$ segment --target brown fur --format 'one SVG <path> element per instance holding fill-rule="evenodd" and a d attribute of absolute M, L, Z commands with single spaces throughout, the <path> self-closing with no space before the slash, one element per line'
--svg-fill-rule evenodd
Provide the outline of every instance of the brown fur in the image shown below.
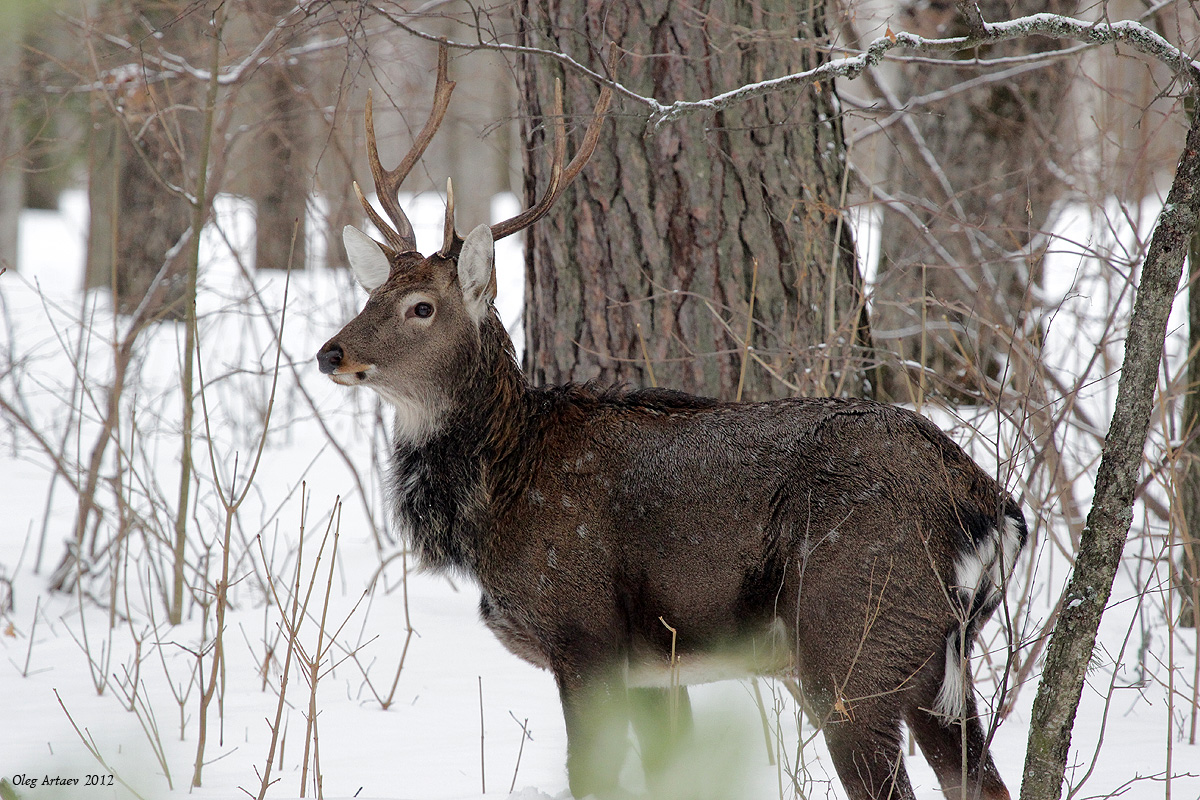
<path fill-rule="evenodd" d="M 493 276 L 473 277 L 485 307 L 477 325 L 457 254 L 420 260 L 412 253 L 392 256 L 392 275 L 371 296 L 363 312 L 322 348 L 317 360 L 338 382 L 372 387 L 399 407 L 391 479 L 397 523 L 425 565 L 469 576 L 481 587 L 481 619 L 515 655 L 555 673 L 568 730 L 570 784 L 576 797 L 613 792 L 625 740 L 598 722 L 630 715 L 627 680 L 668 663 L 674 627 L 682 671 L 716 653 L 753 670 L 798 676 L 849 795 L 856 800 L 913 797 L 901 758 L 901 724 L 909 725 L 949 796 L 959 797 L 965 737 L 968 788 L 994 800 L 1008 796 L 990 757 L 969 685 L 956 720 L 935 715 L 948 657 L 965 634 L 967 645 L 995 605 L 1025 531 L 1021 512 L 1007 493 L 928 420 L 903 409 L 861 400 L 800 398 L 753 404 L 726 403 L 662 390 L 632 391 L 591 386 L 527 386 L 493 307 Z M 957 569 L 979 563 L 977 586 L 957 586 Z M 430 320 L 412 316 L 417 301 L 436 307 Z M 998 568 L 987 560 L 988 546 L 1006 554 Z M 650 707 L 661 706 L 657 689 L 644 689 Z"/>

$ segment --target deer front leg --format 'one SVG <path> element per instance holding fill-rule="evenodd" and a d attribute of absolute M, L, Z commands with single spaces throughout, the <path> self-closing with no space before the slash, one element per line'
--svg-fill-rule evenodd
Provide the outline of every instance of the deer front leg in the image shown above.
<path fill-rule="evenodd" d="M 624 797 L 618 785 L 618 777 L 628 750 L 629 709 L 625 686 L 615 669 L 583 670 L 568 668 L 555 668 L 555 674 L 563 710 L 568 741 L 567 765 L 570 791 L 577 800 L 592 796 L 605 799 Z"/>
<path fill-rule="evenodd" d="M 648 786 L 652 786 L 666 771 L 682 747 L 686 747 L 692 730 L 692 716 L 687 687 L 681 686 L 675 689 L 653 688 L 628 688 L 630 715 L 640 748 L 642 763 Z"/>

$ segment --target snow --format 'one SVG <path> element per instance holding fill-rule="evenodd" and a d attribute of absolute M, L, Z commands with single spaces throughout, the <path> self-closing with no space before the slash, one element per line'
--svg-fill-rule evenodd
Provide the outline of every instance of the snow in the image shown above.
<path fill-rule="evenodd" d="M 348 392 L 319 376 L 311 356 L 354 312 L 364 297 L 349 277 L 315 264 L 289 281 L 279 385 L 261 465 L 231 532 L 234 552 L 220 691 L 210 710 L 202 787 L 189 790 L 198 741 L 199 673 L 208 676 L 214 620 L 205 595 L 194 595 L 180 626 L 167 625 L 156 570 L 168 569 L 168 546 L 147 533 L 156 524 L 169 531 L 179 471 L 178 376 L 183 329 L 169 322 L 156 327 L 142 344 L 125 401 L 122 452 L 137 479 L 99 490 L 109 510 L 118 489 L 146 519 L 129 541 L 113 617 L 107 581 L 83 580 L 85 592 L 54 593 L 46 587 L 74 526 L 75 496 L 27 431 L 6 418 L 0 428 L 0 596 L 11 586 L 13 608 L 0 618 L 0 774 L 24 797 L 125 797 L 229 797 L 256 794 L 270 747 L 286 644 L 272 590 L 284 598 L 296 580 L 314 596 L 297 639 L 309 654 L 316 651 L 322 603 L 329 602 L 316 700 L 321 791 L 328 797 L 419 799 L 505 797 L 529 800 L 566 797 L 565 733 L 553 679 L 509 654 L 478 621 L 474 587 L 414 571 L 405 576 L 395 545 L 373 529 L 385 515 L 373 466 L 383 445 L 375 397 Z M 1078 797 L 1164 797 L 1169 770 L 1171 798 L 1200 797 L 1200 750 L 1185 739 L 1196 640 L 1167 631 L 1161 593 L 1138 590 L 1166 582 L 1158 538 L 1134 538 L 1110 605 L 1076 724 L 1070 776 L 1076 782 L 1092 770 Z M 22 406 L 73 474 L 90 453 L 111 367 L 111 340 L 127 321 L 111 318 L 103 292 L 80 297 L 86 205 L 81 193 L 68 193 L 60 212 L 26 212 L 22 219 L 19 269 L 0 278 L 0 396 Z M 216 580 L 225 519 L 213 481 L 243 489 L 265 419 L 284 295 L 284 275 L 240 268 L 232 253 L 249 250 L 253 222 L 243 201 L 222 197 L 218 219 L 226 235 L 203 238 L 202 359 L 213 445 L 198 432 L 189 564 Z M 751 683 L 745 680 L 692 688 L 698 753 L 680 763 L 680 798 L 794 797 L 791 769 L 807 797 L 842 796 L 821 742 L 775 682 L 759 681 L 772 733 L 771 764 Z M 1047 270 L 1050 292 L 1064 301 L 1049 331 L 1063 374 L 1080 375 L 1087 355 L 1071 343 L 1098 334 L 1085 326 L 1114 304 L 1096 262 L 1065 254 Z M 294 662 L 268 797 L 300 795 L 310 686 Z M 1009 789 L 1019 788 L 1033 686 L 1028 685 L 991 746 Z M 1039 622 L 1065 584 L 1066 569 L 1044 534 L 1026 557 Z M 507 240 L 498 247 L 502 316 L 518 336 L 523 283 L 519 243 Z M 405 199 L 426 252 L 439 246 L 441 200 L 429 196 Z M 1099 423 L 1106 421 L 1114 383 L 1095 379 L 1082 399 Z M 969 420 L 980 461 L 988 464 L 989 438 L 1006 436 L 993 416 Z M 941 797 L 931 772 L 918 754 L 907 762 L 919 798 Z M 1072 468 L 1094 472 L 1095 441 L 1071 446 Z M 925 409 L 966 441 L 962 420 Z M 1072 240 L 1088 239 L 1085 215 L 1070 220 Z M 31 786 L 48 779 L 79 779 L 79 786 Z M 627 764 L 625 784 L 637 789 L 638 772 Z M 512 214 L 510 198 L 500 200 L 497 217 Z M 393 702 L 381 707 L 392 686 L 403 655 Z M 108 449 L 105 472 L 112 475 L 116 449 Z M 405 653 L 407 617 L 416 631 Z M 104 761 L 98 764 L 74 726 Z M 1090 487 L 1078 487 L 1085 508 Z"/>

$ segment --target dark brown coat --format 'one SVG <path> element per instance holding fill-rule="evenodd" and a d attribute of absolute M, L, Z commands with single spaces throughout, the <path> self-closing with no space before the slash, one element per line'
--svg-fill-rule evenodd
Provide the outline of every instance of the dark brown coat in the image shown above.
<path fill-rule="evenodd" d="M 960 796 L 963 740 L 967 741 L 967 780 L 989 798 L 1008 797 L 987 750 L 963 660 L 978 627 L 994 609 L 1026 536 L 1022 513 L 1006 492 L 930 421 L 905 409 L 861 400 L 800 398 L 753 404 L 725 403 L 663 390 L 630 391 L 592 386 L 527 386 L 493 306 L 492 237 L 483 225 L 449 256 L 391 256 L 386 281 L 374 286 L 364 311 L 320 350 L 320 367 L 340 383 L 373 387 L 398 408 L 390 482 L 397 524 L 424 565 L 474 579 L 481 591 L 481 618 L 513 653 L 555 674 L 567 719 L 571 789 L 577 797 L 614 790 L 625 733 L 606 731 L 598 720 L 622 719 L 629 712 L 626 690 L 666 686 L 674 627 L 680 679 L 686 683 L 753 673 L 797 676 L 814 719 L 820 720 L 839 775 L 852 798 L 912 797 L 901 762 L 901 723 L 910 727 L 949 795 Z"/>

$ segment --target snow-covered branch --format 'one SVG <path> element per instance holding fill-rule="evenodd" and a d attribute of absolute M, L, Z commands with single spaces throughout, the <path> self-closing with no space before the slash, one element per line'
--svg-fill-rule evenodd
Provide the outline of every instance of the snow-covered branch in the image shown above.
<path fill-rule="evenodd" d="M 608 86 L 617 94 L 651 109 L 651 114 L 663 111 L 668 107 L 655 100 L 632 91 L 620 83 L 590 69 L 566 53 L 535 47 L 494 42 L 479 41 L 474 43 L 457 41 L 425 32 L 411 26 L 381 9 L 376 9 L 381 15 L 386 17 L 397 27 L 418 38 L 446 45 L 453 48 L 470 51 L 477 50 L 497 51 L 519 55 L 528 55 L 557 62 L 576 74 L 582 75 L 601 86 Z"/>
<path fill-rule="evenodd" d="M 997 23 L 984 23 L 982 34 L 940 39 L 933 39 L 909 33 L 890 33 L 871 42 L 862 54 L 832 60 L 812 69 L 752 84 L 702 100 L 675 102 L 652 112 L 649 123 L 654 129 L 667 122 L 700 111 L 716 111 L 742 101 L 769 93 L 836 77 L 854 79 L 867 69 L 880 63 L 889 51 L 900 48 L 922 51 L 958 51 L 1034 35 L 1075 40 L 1094 45 L 1121 42 L 1168 65 L 1195 84 L 1200 76 L 1200 64 L 1154 31 L 1133 20 L 1091 23 L 1056 14 L 1042 13 Z"/>
<path fill-rule="evenodd" d="M 87 92 L 106 89 L 129 78 L 132 65 L 136 65 L 135 72 L 145 84 L 184 75 L 199 83 L 208 83 L 211 78 L 209 68 L 195 65 L 182 55 L 164 50 L 155 53 L 146 50 L 144 45 L 114 34 L 97 30 L 86 20 L 67 17 L 69 21 L 90 35 L 95 35 L 116 48 L 136 55 L 136 60 L 99 73 L 99 79 L 93 83 L 72 87 L 72 92 Z M 256 69 L 271 60 L 280 57 L 290 58 L 344 44 L 347 38 L 343 36 L 330 40 L 320 40 L 277 51 L 273 49 L 286 30 L 311 13 L 318 0 L 304 0 L 280 17 L 244 58 L 220 71 L 217 76 L 217 83 L 222 86 L 238 85 Z M 149 72 L 148 67 L 154 67 L 156 72 Z"/>
<path fill-rule="evenodd" d="M 1035 35 L 1078 41 L 1090 46 L 1119 42 L 1166 64 L 1190 82 L 1200 84 L 1200 63 L 1152 30 L 1134 20 L 1111 22 L 1087 22 L 1057 14 L 1041 13 L 1003 22 L 982 24 L 981 32 L 965 36 L 936 39 L 909 33 L 889 33 L 870 43 L 863 52 L 831 60 L 815 68 L 758 82 L 700 100 L 664 103 L 633 91 L 615 81 L 588 68 L 570 55 L 540 48 L 479 40 L 474 43 L 456 41 L 421 31 L 389 15 L 395 25 L 417 37 L 465 50 L 492 50 L 549 59 L 557 62 L 567 69 L 613 89 L 615 93 L 645 107 L 649 111 L 648 127 L 653 130 L 668 122 L 699 112 L 714 112 L 755 97 L 835 78 L 856 79 L 867 69 L 880 63 L 891 50 L 904 49 L 922 52 L 955 52 Z"/>

